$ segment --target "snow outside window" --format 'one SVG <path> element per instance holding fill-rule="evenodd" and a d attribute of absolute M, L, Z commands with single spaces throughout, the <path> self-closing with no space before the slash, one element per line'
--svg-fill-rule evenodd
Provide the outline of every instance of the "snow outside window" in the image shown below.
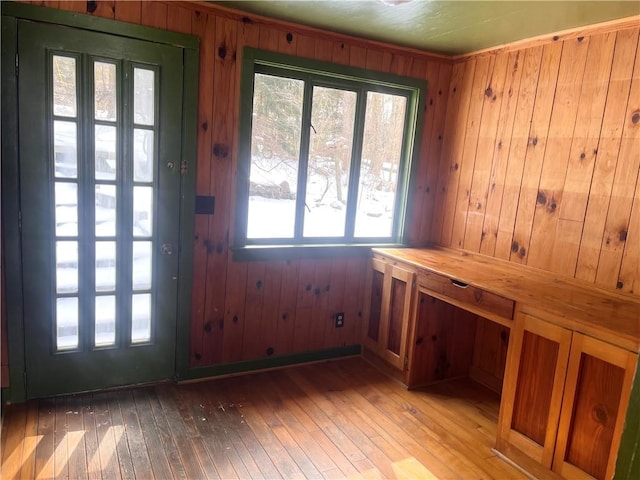
<path fill-rule="evenodd" d="M 237 241 L 245 245 L 288 245 L 401 243 L 411 158 L 417 149 L 414 140 L 419 115 L 417 106 L 421 90 L 413 85 L 393 84 L 326 72 L 259 63 L 252 55 L 260 52 L 250 51 L 244 65 L 242 99 L 240 146 Z M 375 76 L 372 72 L 358 71 L 369 77 Z"/>

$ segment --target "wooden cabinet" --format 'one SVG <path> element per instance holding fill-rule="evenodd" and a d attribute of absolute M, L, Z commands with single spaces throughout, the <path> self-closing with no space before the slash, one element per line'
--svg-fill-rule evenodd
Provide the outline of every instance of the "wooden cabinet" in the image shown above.
<path fill-rule="evenodd" d="M 608 479 L 613 477 L 618 449 L 637 361 L 637 355 L 580 333 L 574 333 L 572 341 L 559 426 L 558 436 L 552 469 L 567 478 L 585 478 Z"/>
<path fill-rule="evenodd" d="M 399 370 L 404 370 L 406 359 L 407 337 L 409 328 L 414 277 L 414 272 L 378 259 L 372 259 L 368 293 L 365 301 L 363 342 L 365 347 L 377 354 L 390 365 Z"/>
<path fill-rule="evenodd" d="M 514 446 L 546 467 L 551 468 L 552 464 L 564 384 L 571 340 L 571 331 L 528 315 L 519 314 L 512 329 L 499 419 L 497 444 L 499 451 L 509 444 Z"/>
<path fill-rule="evenodd" d="M 498 424 L 497 449 L 534 475 L 541 477 L 557 474 L 566 478 L 612 479 L 640 345 L 640 301 L 631 297 L 598 289 L 521 266 L 460 252 L 431 249 L 382 249 L 374 251 L 364 314 L 363 342 L 370 359 L 410 387 L 466 376 L 502 394 Z"/>
<path fill-rule="evenodd" d="M 541 464 L 567 478 L 592 478 L 603 479 L 612 477 L 616 454 L 636 363 L 637 355 L 620 348 L 524 313 L 518 313 L 511 336 L 498 429 L 497 449 L 505 452 L 512 446 Z"/>

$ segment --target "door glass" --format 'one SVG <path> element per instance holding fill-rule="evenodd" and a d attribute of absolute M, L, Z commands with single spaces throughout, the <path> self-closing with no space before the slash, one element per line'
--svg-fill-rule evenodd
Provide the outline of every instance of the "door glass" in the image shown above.
<path fill-rule="evenodd" d="M 102 292 L 115 291 L 116 287 L 116 242 L 112 241 L 100 241 L 95 243 L 95 252 L 96 268 L 95 272 L 96 284 L 96 292 Z"/>
<path fill-rule="evenodd" d="M 95 346 L 100 347 L 109 346 L 115 344 L 116 322 L 116 297 L 113 295 L 97 296 L 95 299 L 95 314 L 96 318 L 95 325 Z"/>
<path fill-rule="evenodd" d="M 128 325 L 131 343 L 149 343 L 152 339 L 154 204 L 156 146 L 156 71 L 149 68 L 133 67 L 133 84 L 127 89 L 133 92 L 133 108 L 129 107 L 128 133 L 123 128 L 121 113 L 128 107 L 119 93 L 120 76 L 120 64 L 115 61 L 93 59 L 93 84 L 91 94 L 82 96 L 77 82 L 78 70 L 85 57 L 52 55 L 53 142 L 55 167 L 54 200 L 56 287 L 56 349 L 63 350 L 116 346 L 120 321 Z M 85 97 L 93 105 L 93 122 L 91 135 L 84 126 L 80 131 L 78 100 Z M 79 174 L 79 135 L 93 157 L 92 175 Z M 92 318 L 94 335 L 90 345 L 83 345 L 85 318 Z M 82 236 L 79 226 L 80 216 L 93 220 L 93 228 Z M 120 145 L 127 137 L 132 150 L 124 153 L 125 164 L 120 165 Z M 118 315 L 119 303 L 131 306 L 130 314 Z M 93 205 L 83 205 L 88 191 L 93 193 Z M 119 262 L 119 252 L 131 252 L 124 261 Z M 129 215 L 122 212 L 120 202 L 129 210 Z M 121 223 L 130 218 L 132 222 L 125 228 Z M 93 265 L 82 263 L 93 256 Z M 118 279 L 127 278 L 132 279 L 121 284 Z M 79 300 L 90 294 L 93 299 Z M 86 290 L 85 285 L 93 285 L 93 289 Z"/>
<path fill-rule="evenodd" d="M 141 343 L 150 341 L 151 337 L 151 294 L 137 294 L 132 296 L 132 322 L 131 343 Z"/>
<path fill-rule="evenodd" d="M 100 184 L 95 186 L 95 234 L 97 237 L 112 236 L 116 236 L 116 213 L 116 185 L 111 185 Z"/>
<path fill-rule="evenodd" d="M 54 140 L 54 171 L 57 178 L 77 178 L 77 130 L 75 122 L 54 120 L 53 124 Z"/>
<path fill-rule="evenodd" d="M 94 64 L 94 81 L 95 85 L 94 106 L 94 116 L 96 120 L 116 121 L 117 115 L 117 72 L 115 64 L 96 61 Z"/>
<path fill-rule="evenodd" d="M 72 117 L 76 117 L 77 108 L 76 69 L 76 58 L 54 55 L 53 58 L 52 78 L 53 88 L 53 112 L 55 116 Z"/>
<path fill-rule="evenodd" d="M 134 129 L 134 181 L 139 182 L 153 182 L 154 151 L 154 134 L 153 130 L 141 129 Z"/>
<path fill-rule="evenodd" d="M 151 236 L 153 231 L 153 221 L 152 217 L 153 213 L 153 187 L 135 186 L 133 189 L 133 207 L 134 211 L 133 224 L 134 237 L 147 236 Z"/>
<path fill-rule="evenodd" d="M 152 265 L 151 261 L 152 243 L 149 241 L 135 241 L 133 244 L 133 271 L 132 280 L 133 290 L 147 290 L 151 289 L 152 283 Z"/>
<path fill-rule="evenodd" d="M 115 126 L 95 125 L 95 178 L 98 180 L 116 180 L 116 138 L 117 134 Z"/>
<path fill-rule="evenodd" d="M 155 72 L 151 70 L 139 68 L 134 68 L 134 121 L 136 124 L 154 126 L 155 98 Z"/>
<path fill-rule="evenodd" d="M 155 207 L 154 203 L 155 159 L 156 124 L 155 119 L 155 91 L 156 71 L 137 67 L 134 70 L 134 114 L 133 145 L 133 181 L 132 230 L 134 240 L 132 246 L 132 288 L 135 294 L 131 296 L 132 319 L 131 330 L 131 340 L 132 344 L 149 342 L 152 338 L 152 320 L 153 260 L 154 215 Z"/>
<path fill-rule="evenodd" d="M 58 297 L 56 304 L 56 346 L 58 350 L 66 350 L 79 348 L 79 330 L 78 301 L 78 297 Z"/>
<path fill-rule="evenodd" d="M 56 292 L 65 294 L 78 292 L 78 243 L 75 241 L 56 241 Z"/>
<path fill-rule="evenodd" d="M 78 246 L 78 208 L 77 115 L 77 60 L 73 57 L 58 55 L 51 55 L 51 77 L 53 112 L 53 153 L 54 175 L 57 180 L 53 185 L 54 207 L 55 277 L 55 290 L 57 297 L 55 301 L 55 349 L 60 350 L 71 350 L 79 348 L 79 316 L 78 303 L 80 262 Z"/>
<path fill-rule="evenodd" d="M 61 182 L 55 182 L 55 222 L 56 226 L 55 230 L 57 236 L 77 236 L 78 232 L 77 225 L 78 220 L 77 209 L 78 205 L 77 188 L 77 183 Z"/>

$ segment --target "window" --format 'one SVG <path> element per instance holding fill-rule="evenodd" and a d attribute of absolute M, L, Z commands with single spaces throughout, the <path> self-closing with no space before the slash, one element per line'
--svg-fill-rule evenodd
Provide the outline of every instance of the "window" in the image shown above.
<path fill-rule="evenodd" d="M 418 150 L 416 134 L 423 109 L 419 108 L 426 85 L 422 81 L 265 52 L 247 48 L 244 52 L 240 121 L 236 246 L 293 245 L 297 246 L 379 244 L 399 244 L 402 240 L 412 159 Z"/>

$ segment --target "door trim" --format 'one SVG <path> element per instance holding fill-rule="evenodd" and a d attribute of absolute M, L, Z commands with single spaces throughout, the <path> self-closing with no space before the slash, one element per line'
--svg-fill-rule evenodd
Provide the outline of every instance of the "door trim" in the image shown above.
<path fill-rule="evenodd" d="M 1 2 L 2 22 L 2 83 L 1 96 L 3 113 L 6 120 L 2 122 L 2 222 L 5 277 L 12 280 L 5 282 L 7 333 L 7 341 L 9 348 L 9 364 L 10 386 L 2 389 L 2 400 L 12 402 L 26 400 L 25 364 L 24 295 L 22 284 L 22 255 L 19 225 L 20 204 L 19 199 L 19 162 L 17 77 L 14 73 L 18 49 L 17 36 L 17 20 L 22 19 L 66 26 L 158 43 L 181 47 L 183 54 L 183 89 L 181 159 L 185 168 L 180 180 L 180 201 L 177 317 L 174 378 L 183 378 L 188 368 L 188 358 L 191 299 L 193 234 L 194 230 L 196 154 L 199 48 L 198 37 L 43 7 L 7 2 Z"/>

